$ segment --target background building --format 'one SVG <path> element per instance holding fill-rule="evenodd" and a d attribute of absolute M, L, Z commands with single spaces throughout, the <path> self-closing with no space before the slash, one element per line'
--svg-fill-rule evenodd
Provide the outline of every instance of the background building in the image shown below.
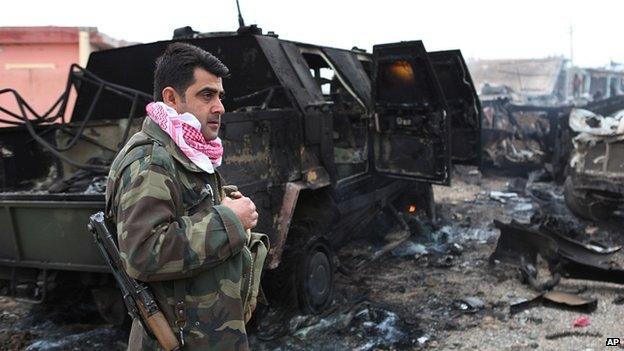
<path fill-rule="evenodd" d="M 525 59 L 478 60 L 471 60 L 467 62 L 472 77 L 482 100 L 494 99 L 502 97 L 506 97 L 516 103 L 549 106 L 568 104 L 582 105 L 590 101 L 596 101 L 624 94 L 624 67 L 613 62 L 609 66 L 600 68 L 586 68 L 570 65 L 570 62 L 562 57 L 549 57 L 551 58 Z"/>
<path fill-rule="evenodd" d="M 69 69 L 71 64 L 76 63 L 85 67 L 91 52 L 106 49 L 129 45 L 130 43 L 120 40 L 113 39 L 91 27 L 49 27 L 0 27 L 0 90 L 8 88 L 16 90 L 33 108 L 37 112 L 41 114 L 48 110 L 58 98 L 65 88 Z M 13 95 L 5 93 L 0 95 L 0 107 L 17 112 L 17 105 Z M 7 119 L 8 115 L 0 111 L 0 118 Z"/>

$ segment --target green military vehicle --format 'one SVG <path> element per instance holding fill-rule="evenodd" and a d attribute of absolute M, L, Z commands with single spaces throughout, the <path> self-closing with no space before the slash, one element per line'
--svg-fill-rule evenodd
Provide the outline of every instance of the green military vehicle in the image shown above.
<path fill-rule="evenodd" d="M 434 217 L 432 184 L 450 185 L 451 161 L 478 164 L 480 145 L 480 104 L 460 51 L 428 54 L 421 40 L 374 46 L 372 54 L 358 49 L 346 50 L 283 40 L 273 33 L 264 34 L 252 25 L 231 33 L 196 33 L 188 28 L 175 31 L 175 39 L 191 43 L 214 53 L 231 69 L 231 77 L 224 80 L 226 113 L 222 117 L 221 137 L 226 151 L 220 171 L 228 183 L 235 184 L 256 203 L 260 217 L 257 230 L 269 234 L 271 246 L 266 268 L 274 291 L 290 291 L 301 309 L 310 313 L 322 311 L 331 301 L 335 263 L 334 252 L 349 239 L 366 231 L 377 212 L 390 208 L 400 212 L 410 210 Z M 89 215 L 103 208 L 107 168 L 119 149 L 141 124 L 145 106 L 151 99 L 154 60 L 171 41 L 163 41 L 91 53 L 87 68 L 72 67 L 66 90 L 49 112 L 39 116 L 16 92 L 6 88 L 1 94 L 14 94 L 19 110 L 0 109 L 2 121 L 16 126 L 0 129 L 0 278 L 6 294 L 28 294 L 39 301 L 59 278 L 79 281 L 92 289 L 100 310 L 109 321 L 118 322 L 125 314 L 118 292 L 86 228 Z M 62 118 L 74 91 L 76 95 L 70 122 Z"/>

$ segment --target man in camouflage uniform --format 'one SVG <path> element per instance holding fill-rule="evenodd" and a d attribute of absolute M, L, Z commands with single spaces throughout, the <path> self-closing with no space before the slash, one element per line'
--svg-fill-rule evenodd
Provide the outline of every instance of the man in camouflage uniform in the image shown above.
<path fill-rule="evenodd" d="M 131 277 L 148 283 L 173 330 L 184 342 L 183 350 L 248 350 L 245 325 L 255 305 L 261 267 L 265 257 L 268 244 L 265 236 L 251 235 L 248 230 L 256 226 L 258 216 L 255 206 L 250 199 L 235 191 L 225 197 L 218 172 L 208 173 L 192 162 L 164 130 L 150 118 L 145 118 L 141 131 L 134 135 L 120 152 L 112 164 L 108 180 L 106 214 L 116 224 L 120 252 L 125 269 Z M 191 113 L 199 120 L 205 141 L 216 139 L 224 108 L 221 102 L 223 92 L 222 78 L 228 74 L 228 69 L 210 53 L 188 44 L 176 43 L 170 45 L 157 61 L 154 76 L 154 97 L 179 113 Z M 132 326 L 128 350 L 158 350 L 158 343 L 148 336 L 136 319 Z"/>

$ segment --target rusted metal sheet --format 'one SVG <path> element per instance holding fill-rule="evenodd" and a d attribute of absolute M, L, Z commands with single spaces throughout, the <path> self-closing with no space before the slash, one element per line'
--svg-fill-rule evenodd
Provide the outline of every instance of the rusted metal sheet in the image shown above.
<path fill-rule="evenodd" d="M 300 191 L 306 188 L 306 185 L 302 182 L 286 182 L 282 203 L 277 220 L 277 234 L 271 244 L 268 260 L 268 269 L 274 269 L 279 265 L 287 235 L 299 196 Z"/>
<path fill-rule="evenodd" d="M 586 313 L 595 311 L 597 307 L 597 298 L 588 298 L 556 291 L 550 291 L 548 292 L 541 293 L 531 299 L 510 305 L 510 314 L 514 315 L 530 308 L 535 307 L 541 304 L 550 305 L 562 308 Z"/>

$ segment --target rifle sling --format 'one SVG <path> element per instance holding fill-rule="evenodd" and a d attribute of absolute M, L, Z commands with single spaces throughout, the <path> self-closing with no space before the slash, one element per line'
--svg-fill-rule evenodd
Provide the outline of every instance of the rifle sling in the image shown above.
<path fill-rule="evenodd" d="M 186 293 L 186 279 L 178 279 L 173 282 L 174 288 L 174 297 L 176 301 L 175 307 L 175 311 L 174 311 L 176 319 L 175 323 L 178 328 L 182 332 L 186 326 L 187 322 L 186 305 L 185 301 Z"/>

